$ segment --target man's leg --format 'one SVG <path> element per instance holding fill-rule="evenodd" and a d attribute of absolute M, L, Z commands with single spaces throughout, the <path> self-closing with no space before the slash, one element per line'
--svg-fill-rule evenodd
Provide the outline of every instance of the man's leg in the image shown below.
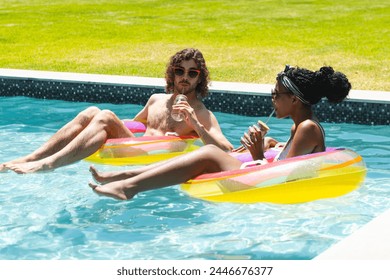
<path fill-rule="evenodd" d="M 107 110 L 103 110 L 94 115 L 93 117 L 81 131 L 78 129 L 79 133 L 75 134 L 69 133 L 70 127 L 66 124 L 64 131 L 67 132 L 68 137 L 57 136 L 60 141 L 53 141 L 47 145 L 47 148 L 55 152 L 46 157 L 42 157 L 37 160 L 19 163 L 9 163 L 6 167 L 18 173 L 29 173 L 38 171 L 49 170 L 73 163 L 90 155 L 97 151 L 104 143 L 109 138 L 133 137 L 134 135 L 127 129 L 119 118 L 113 113 Z M 62 149 L 56 149 L 50 145 L 55 142 L 60 142 Z M 75 135 L 74 138 L 68 139 L 69 135 Z"/>
<path fill-rule="evenodd" d="M 57 152 L 63 148 L 80 133 L 101 110 L 96 107 L 89 107 L 78 114 L 75 118 L 65 125 L 59 130 L 45 143 L 41 147 L 34 151 L 30 154 L 8 162 L 0 165 L 0 171 L 9 164 L 20 163 L 34 161 L 47 157 Z"/>

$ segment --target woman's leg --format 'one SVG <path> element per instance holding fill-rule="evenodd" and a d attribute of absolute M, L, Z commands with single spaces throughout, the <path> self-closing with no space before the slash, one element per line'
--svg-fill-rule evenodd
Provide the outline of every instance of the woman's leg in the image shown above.
<path fill-rule="evenodd" d="M 105 184 L 114 181 L 123 180 L 134 176 L 140 173 L 138 169 L 133 169 L 121 171 L 114 171 L 102 172 L 98 171 L 95 167 L 91 165 L 89 169 L 90 172 L 95 182 L 99 183 L 100 184 Z"/>
<path fill-rule="evenodd" d="M 94 166 L 90 166 L 89 170 L 93 178 L 96 182 L 100 184 L 104 184 L 115 181 L 127 179 L 149 170 L 153 168 L 153 167 L 163 163 L 164 162 L 159 162 L 154 164 L 148 165 L 134 169 L 132 169 L 121 171 L 117 171 L 99 172 Z"/>
<path fill-rule="evenodd" d="M 170 159 L 158 162 L 140 167 L 133 169 L 124 170 L 119 171 L 115 171 L 99 172 L 94 166 L 90 166 L 89 171 L 90 171 L 93 178 L 96 182 L 100 184 L 104 184 L 115 181 L 124 180 L 135 176 L 145 172 L 153 169 L 163 164 L 167 163 L 171 161 L 174 161 L 178 158 L 176 157 Z"/>
<path fill-rule="evenodd" d="M 73 163 L 90 155 L 97 151 L 104 143 L 109 138 L 115 138 L 130 137 L 134 136 L 124 125 L 120 119 L 113 113 L 107 110 L 102 110 L 92 118 L 88 124 L 64 146 L 59 150 L 53 154 L 35 161 L 23 163 L 8 164 L 7 167 L 12 170 L 18 173 L 29 173 L 38 171 L 49 170 Z M 63 140 L 62 143 L 66 143 L 68 141 Z"/>
<path fill-rule="evenodd" d="M 116 181 L 103 185 L 89 184 L 92 189 L 99 194 L 123 200 L 130 199 L 139 192 L 170 186 L 185 182 L 199 175 L 206 173 L 211 173 L 237 169 L 241 167 L 241 162 L 234 158 L 215 146 L 211 145 L 207 145 L 193 152 L 180 156 L 168 161 L 155 165 L 155 167 L 128 179 Z"/>

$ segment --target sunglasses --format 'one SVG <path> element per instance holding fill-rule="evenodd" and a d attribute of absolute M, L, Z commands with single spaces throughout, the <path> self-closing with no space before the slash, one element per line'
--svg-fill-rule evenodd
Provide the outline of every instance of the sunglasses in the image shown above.
<path fill-rule="evenodd" d="M 189 69 L 187 72 L 184 68 L 180 67 L 174 67 L 173 70 L 175 75 L 180 77 L 185 75 L 186 71 L 187 73 L 187 75 L 191 78 L 197 78 L 199 75 L 201 71 L 196 69 Z"/>
<path fill-rule="evenodd" d="M 284 94 L 288 94 L 291 95 L 291 93 L 289 92 L 278 92 L 274 89 L 271 90 L 271 95 L 273 99 L 277 99 L 280 95 Z"/>

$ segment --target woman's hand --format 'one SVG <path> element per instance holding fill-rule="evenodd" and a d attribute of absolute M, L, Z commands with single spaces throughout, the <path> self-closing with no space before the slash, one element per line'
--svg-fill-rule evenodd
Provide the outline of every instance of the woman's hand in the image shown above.
<path fill-rule="evenodd" d="M 245 146 L 242 145 L 232 150 L 232 152 L 237 152 L 238 153 L 246 151 L 246 150 Z"/>
<path fill-rule="evenodd" d="M 283 148 L 283 143 L 281 143 L 270 137 L 265 137 L 264 140 L 264 150 L 266 151 L 271 148 L 276 147 L 279 145 L 280 146 L 282 144 L 281 148 L 282 146 Z"/>
<path fill-rule="evenodd" d="M 253 160 L 265 159 L 264 158 L 264 143 L 263 134 L 262 132 L 257 126 L 253 125 L 254 126 L 250 126 L 247 133 L 246 134 L 245 132 L 243 137 L 241 137 L 241 144 L 246 147 L 247 150 L 251 153 Z"/>

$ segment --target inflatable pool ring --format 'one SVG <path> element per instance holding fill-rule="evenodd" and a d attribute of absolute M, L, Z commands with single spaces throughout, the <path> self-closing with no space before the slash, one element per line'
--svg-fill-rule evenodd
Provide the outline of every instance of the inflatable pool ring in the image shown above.
<path fill-rule="evenodd" d="M 136 137 L 116 139 L 108 139 L 104 145 L 95 153 L 84 160 L 100 164 L 117 165 L 141 165 L 148 164 L 171 158 L 197 149 L 204 144 L 198 137 L 162 136 L 142 136 L 140 137 Z M 146 131 L 146 127 L 144 123 L 125 119 L 124 124 L 132 133 L 141 133 Z M 245 152 L 243 153 L 230 153 L 235 157 L 244 162 L 253 160 L 249 152 Z M 266 157 L 271 161 L 278 152 L 270 151 L 266 153 Z"/>
<path fill-rule="evenodd" d="M 247 162 L 253 161 L 253 159 L 249 151 L 245 150 L 244 152 L 230 152 L 229 154 L 233 157 L 234 157 L 244 163 Z M 281 150 L 281 149 L 272 148 L 268 150 L 263 154 L 268 162 L 272 162 L 273 160 L 276 156 Z"/>
<path fill-rule="evenodd" d="M 234 152 L 228 153 L 232 156 L 239 160 L 243 163 L 245 163 L 253 161 L 253 159 L 249 151 L 245 150 L 244 152 Z M 271 148 L 267 150 L 264 154 L 265 158 L 268 162 L 273 162 L 274 158 L 282 151 L 282 147 L 278 148 Z M 331 151 L 337 149 L 333 147 L 328 147 L 327 146 L 326 151 Z"/>
<path fill-rule="evenodd" d="M 140 137 L 117 139 L 111 139 L 107 140 L 104 146 L 100 148 L 97 152 L 86 159 L 88 161 L 101 164 L 118 165 L 137 165 L 148 164 L 167 159 L 195 150 L 203 145 L 200 139 L 195 137 L 161 136 L 158 137 L 152 136 Z M 146 131 L 146 127 L 144 123 L 138 121 L 124 120 L 125 125 L 132 133 L 142 133 Z M 253 161 L 249 151 L 244 151 L 246 152 L 238 153 L 232 152 L 231 155 L 243 162 Z M 265 155 L 270 162 L 280 150 L 274 149 L 266 152 Z M 270 128 L 266 127 L 267 131 Z"/>
<path fill-rule="evenodd" d="M 289 204 L 291 203 L 301 203 L 319 199 L 341 196 L 356 189 L 364 180 L 366 173 L 365 164 L 361 156 L 351 150 L 342 148 L 343 149 L 333 149 L 324 152 L 305 155 L 238 170 L 201 175 L 181 185 L 181 189 L 189 195 L 193 197 L 214 202 L 251 203 L 264 202 Z"/>
<path fill-rule="evenodd" d="M 120 165 L 141 165 L 148 164 L 167 159 L 193 151 L 199 148 L 203 143 L 198 137 L 188 136 L 142 136 L 138 137 L 112 139 L 108 139 L 104 145 L 96 152 L 92 155 L 86 158 L 85 160 L 99 164 Z"/>
<path fill-rule="evenodd" d="M 131 132 L 136 133 L 144 133 L 146 130 L 146 125 L 144 123 L 137 121 L 128 120 L 124 120 L 123 122 L 124 124 Z"/>
<path fill-rule="evenodd" d="M 148 164 L 171 158 L 197 149 L 204 144 L 202 142 L 198 137 L 160 136 L 143 136 L 137 137 L 115 139 L 108 139 L 104 145 L 95 153 L 84 160 L 100 164 L 115 165 L 141 165 Z M 146 131 L 146 127 L 144 123 L 125 119 L 124 124 L 132 133 L 141 133 Z M 241 153 L 232 153 L 230 154 L 243 162 L 252 161 L 252 158 L 249 152 L 245 152 Z M 266 157 L 271 161 L 278 152 L 272 151 L 266 152 Z"/>
<path fill-rule="evenodd" d="M 193 151 L 204 145 L 203 143 L 198 137 L 188 136 L 143 136 L 139 137 L 124 138 L 112 139 L 108 139 L 104 145 L 95 153 L 84 160 L 100 164 L 115 165 L 144 165 L 164 160 Z M 241 153 L 229 153 L 234 157 L 239 159 L 242 163 L 252 161 L 252 157 L 249 152 L 246 151 Z M 279 150 L 268 150 L 265 154 L 268 161 L 272 161 L 279 151 Z"/>
<path fill-rule="evenodd" d="M 174 136 L 146 136 L 112 139 L 108 139 L 104 145 L 95 153 L 84 160 L 100 164 L 119 165 L 141 165 L 148 164 L 167 159 L 195 150 L 204 144 L 202 142 L 198 137 L 188 136 Z M 144 123 L 136 121 L 126 120 L 123 122 L 129 130 L 134 133 L 141 133 L 146 131 L 146 127 Z"/>

